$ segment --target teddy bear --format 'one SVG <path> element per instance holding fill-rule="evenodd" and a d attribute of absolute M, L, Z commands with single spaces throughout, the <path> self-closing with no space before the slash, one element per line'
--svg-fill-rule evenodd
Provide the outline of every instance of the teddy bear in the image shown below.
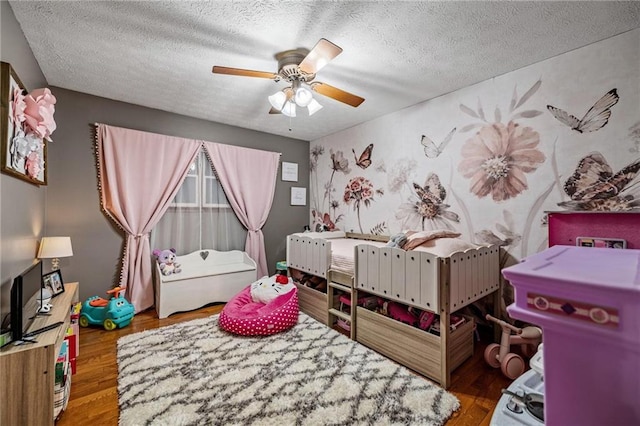
<path fill-rule="evenodd" d="M 157 258 L 157 262 L 159 263 L 160 269 L 163 275 L 169 275 L 181 272 L 180 264 L 176 262 L 176 250 L 173 248 L 169 249 L 159 250 L 157 249 L 153 251 L 153 255 Z"/>

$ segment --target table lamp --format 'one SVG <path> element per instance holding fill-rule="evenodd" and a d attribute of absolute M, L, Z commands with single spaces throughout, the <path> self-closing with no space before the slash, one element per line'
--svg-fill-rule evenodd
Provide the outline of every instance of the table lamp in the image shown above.
<path fill-rule="evenodd" d="M 39 247 L 38 258 L 42 259 L 47 258 L 52 258 L 52 270 L 59 270 L 59 258 L 73 256 L 72 247 L 70 237 L 43 237 Z"/>

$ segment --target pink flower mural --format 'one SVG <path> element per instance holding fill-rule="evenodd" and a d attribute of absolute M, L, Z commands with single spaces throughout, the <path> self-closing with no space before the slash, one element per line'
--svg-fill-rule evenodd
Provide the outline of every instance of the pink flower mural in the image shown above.
<path fill-rule="evenodd" d="M 311 211 L 312 213 L 312 226 L 316 231 L 331 230 L 337 229 L 336 225 L 341 219 L 343 215 L 336 212 L 339 206 L 339 202 L 332 198 L 333 193 L 335 193 L 334 178 L 337 171 L 345 175 L 351 172 L 349 165 L 349 160 L 345 158 L 342 151 L 330 149 L 330 158 L 331 160 L 330 167 L 332 171 L 329 179 L 324 185 L 324 195 L 321 207 L 318 198 L 314 202 L 314 206 Z M 310 166 L 312 181 L 315 176 L 315 182 L 317 188 L 318 186 L 317 176 L 319 159 L 324 153 L 324 147 L 317 145 L 311 148 Z M 333 211 L 333 219 L 329 212 Z"/>
<path fill-rule="evenodd" d="M 374 202 L 374 188 L 372 183 L 367 179 L 361 176 L 359 176 L 351 179 L 346 186 L 343 198 L 343 201 L 348 205 L 353 203 L 354 209 L 357 213 L 358 223 L 361 233 L 363 233 L 360 215 L 360 205 L 364 204 L 367 208 L 373 200 Z"/>
<path fill-rule="evenodd" d="M 527 180 L 525 174 L 534 172 L 546 159 L 544 154 L 536 148 L 540 142 L 539 134 L 530 127 L 524 127 L 510 120 L 508 124 L 498 123 L 483 126 L 472 138 L 467 140 L 463 146 L 461 152 L 463 159 L 457 167 L 464 177 L 471 179 L 470 186 L 470 191 L 480 198 L 491 195 L 494 201 L 502 201 L 515 197 L 528 188 Z"/>

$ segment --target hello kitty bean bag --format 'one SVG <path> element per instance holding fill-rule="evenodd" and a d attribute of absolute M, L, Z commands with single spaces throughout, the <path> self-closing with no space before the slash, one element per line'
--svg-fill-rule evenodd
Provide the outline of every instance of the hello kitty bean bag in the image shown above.
<path fill-rule="evenodd" d="M 248 286 L 230 300 L 225 306 L 219 316 L 219 325 L 221 329 L 231 333 L 246 336 L 271 335 L 289 329 L 297 323 L 299 311 L 298 304 L 297 289 L 291 281 L 284 284 L 276 282 L 276 277 L 265 277 Z"/>

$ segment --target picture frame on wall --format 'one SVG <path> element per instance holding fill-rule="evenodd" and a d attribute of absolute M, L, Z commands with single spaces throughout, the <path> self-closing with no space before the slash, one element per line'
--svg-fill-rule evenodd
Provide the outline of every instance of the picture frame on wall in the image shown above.
<path fill-rule="evenodd" d="M 290 204 L 293 206 L 305 206 L 306 204 L 306 188 L 302 187 L 292 187 L 291 190 L 291 199 Z"/>
<path fill-rule="evenodd" d="M 298 180 L 298 164 L 289 162 L 282 162 L 282 181 L 286 181 L 297 182 Z"/>
<path fill-rule="evenodd" d="M 47 185 L 47 139 L 39 136 L 34 132 L 30 130 L 25 119 L 24 110 L 24 101 L 27 91 L 13 68 L 8 63 L 0 62 L 0 135 L 1 139 L 0 144 L 1 149 L 0 158 L 1 163 L 0 168 L 2 172 L 36 185 Z"/>
<path fill-rule="evenodd" d="M 46 274 L 42 276 L 42 280 L 43 286 L 51 291 L 52 298 L 60 294 L 64 293 L 65 289 L 62 277 L 60 270 L 56 270 Z"/>

